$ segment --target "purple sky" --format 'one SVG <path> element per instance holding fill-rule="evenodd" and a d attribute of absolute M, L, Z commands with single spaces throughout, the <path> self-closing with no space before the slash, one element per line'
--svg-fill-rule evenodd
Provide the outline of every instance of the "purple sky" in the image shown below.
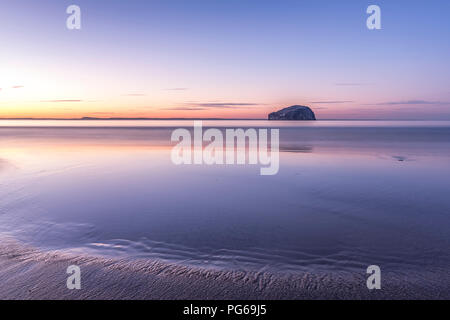
<path fill-rule="evenodd" d="M 310 105 L 320 119 L 450 119 L 450 40 L 450 1 L 273 1 L 227 0 L 222 1 L 200 0 L 156 1 L 16 0 L 0 3 L 0 117 L 46 116 L 53 117 L 104 116 L 265 118 L 268 112 L 293 104 Z M 369 30 L 366 26 L 366 7 L 375 3 L 381 7 L 382 30 Z M 81 7 L 82 30 L 67 30 L 66 25 L 66 9 L 71 3 Z"/>

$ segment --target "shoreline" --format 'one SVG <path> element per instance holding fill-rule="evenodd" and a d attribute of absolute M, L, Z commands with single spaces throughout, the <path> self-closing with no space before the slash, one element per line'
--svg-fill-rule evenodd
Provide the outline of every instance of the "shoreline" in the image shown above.
<path fill-rule="evenodd" d="M 196 120 L 203 121 L 201 120 L 208 121 L 210 120 L 215 121 L 272 121 L 286 122 L 286 121 L 303 123 L 301 122 L 330 121 L 381 121 L 386 122 L 406 121 L 410 122 L 433 121 L 439 122 L 446 121 L 450 121 L 450 119 L 406 119 L 386 119 L 372 118 L 350 119 L 345 118 L 341 119 L 329 118 L 325 118 L 313 120 L 270 120 L 266 118 L 119 118 L 105 118 L 85 117 L 80 118 L 0 118 L 0 120 L 27 120 L 34 121 L 32 120 L 42 121 L 46 120 L 57 121 L 125 121 L 146 121 L 150 120 L 165 121 L 175 120 L 178 121 L 182 120 L 191 121 Z"/>
<path fill-rule="evenodd" d="M 275 274 L 267 272 L 224 271 L 184 266 L 180 264 L 170 264 L 155 260 L 143 259 L 130 260 L 81 255 L 59 251 L 42 252 L 34 248 L 20 244 L 13 239 L 3 239 L 0 249 L 0 280 L 2 284 L 0 291 L 0 299 L 29 299 L 33 300 L 56 299 L 68 300 L 89 299 L 107 299 L 175 300 L 182 299 L 196 300 L 265 299 L 288 300 L 311 299 L 450 299 L 450 287 L 445 285 L 450 279 L 450 273 L 442 275 L 433 274 L 434 281 L 429 282 L 430 270 L 417 274 L 403 277 L 389 273 L 383 274 L 381 290 L 367 290 L 365 274 L 353 274 L 348 272 L 283 274 Z M 81 290 L 67 290 L 66 285 L 67 275 L 66 268 L 70 265 L 78 265 L 81 269 Z"/>

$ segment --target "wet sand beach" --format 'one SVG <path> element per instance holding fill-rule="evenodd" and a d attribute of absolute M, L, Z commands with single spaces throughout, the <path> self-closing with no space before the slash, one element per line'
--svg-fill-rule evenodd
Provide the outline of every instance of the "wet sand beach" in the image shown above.
<path fill-rule="evenodd" d="M 449 270 L 439 270 L 437 274 L 432 270 L 425 270 L 417 274 L 384 274 L 382 290 L 369 291 L 365 285 L 366 277 L 363 271 L 359 274 L 346 272 L 290 274 L 275 274 L 268 272 L 254 272 L 210 270 L 203 268 L 196 268 L 143 259 L 132 261 L 83 256 L 60 252 L 43 253 L 31 248 L 25 248 L 10 241 L 3 239 L 0 251 L 0 280 L 2 284 L 0 299 L 170 299 L 191 299 L 195 300 L 214 299 L 397 299 L 450 299 L 450 276 Z M 79 265 L 82 271 L 82 290 L 68 290 L 66 286 L 67 275 L 65 271 L 69 265 Z"/>
<path fill-rule="evenodd" d="M 161 123 L 140 121 L 122 126 L 94 125 L 85 127 L 61 122 L 46 123 L 28 122 L 0 127 L 0 299 L 406 299 L 448 299 L 450 295 L 450 234 L 449 164 L 450 156 L 450 124 L 445 122 L 318 122 L 314 124 L 251 122 L 205 122 L 205 127 L 249 127 L 280 126 L 280 170 L 276 176 L 260 176 L 259 166 L 175 165 L 170 161 L 170 134 L 175 127 L 191 127 L 191 121 Z M 79 265 L 82 275 L 82 290 L 68 290 L 66 285 L 68 265 Z M 382 271 L 381 290 L 368 290 L 366 268 L 370 265 L 379 265 Z"/>

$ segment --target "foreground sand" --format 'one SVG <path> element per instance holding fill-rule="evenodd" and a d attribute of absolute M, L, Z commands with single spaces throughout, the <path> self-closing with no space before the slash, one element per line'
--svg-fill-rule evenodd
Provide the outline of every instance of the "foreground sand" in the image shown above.
<path fill-rule="evenodd" d="M 44 253 L 32 248 L 23 246 L 10 239 L 3 239 L 0 248 L 0 299 L 407 299 L 450 299 L 450 276 L 448 272 L 436 277 L 435 272 L 424 272 L 419 275 L 406 275 L 402 278 L 384 273 L 381 290 L 369 291 L 365 285 L 365 274 L 356 275 L 352 273 L 332 273 L 281 275 L 254 272 L 210 270 L 183 266 L 155 261 L 141 260 L 130 261 L 81 256 L 75 254 L 59 252 L 50 252 Z M 82 290 L 67 290 L 66 285 L 66 268 L 72 264 L 80 266 L 82 273 Z M 430 283 L 430 277 L 437 280 Z"/>

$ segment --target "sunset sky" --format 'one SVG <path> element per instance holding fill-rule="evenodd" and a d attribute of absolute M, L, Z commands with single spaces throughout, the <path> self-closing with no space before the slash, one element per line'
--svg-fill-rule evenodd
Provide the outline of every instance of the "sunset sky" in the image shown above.
<path fill-rule="evenodd" d="M 320 119 L 450 119 L 450 1 L 385 1 L 191 0 L 107 0 L 15 0 L 0 2 L 0 117 L 59 117 L 67 118 L 88 116 L 103 117 L 176 117 L 265 118 L 269 112 L 294 104 L 309 105 Z M 366 26 L 366 9 L 371 3 L 381 6 L 382 30 L 368 30 Z M 67 30 L 66 25 L 66 8 L 72 4 L 81 6 L 82 30 Z"/>

